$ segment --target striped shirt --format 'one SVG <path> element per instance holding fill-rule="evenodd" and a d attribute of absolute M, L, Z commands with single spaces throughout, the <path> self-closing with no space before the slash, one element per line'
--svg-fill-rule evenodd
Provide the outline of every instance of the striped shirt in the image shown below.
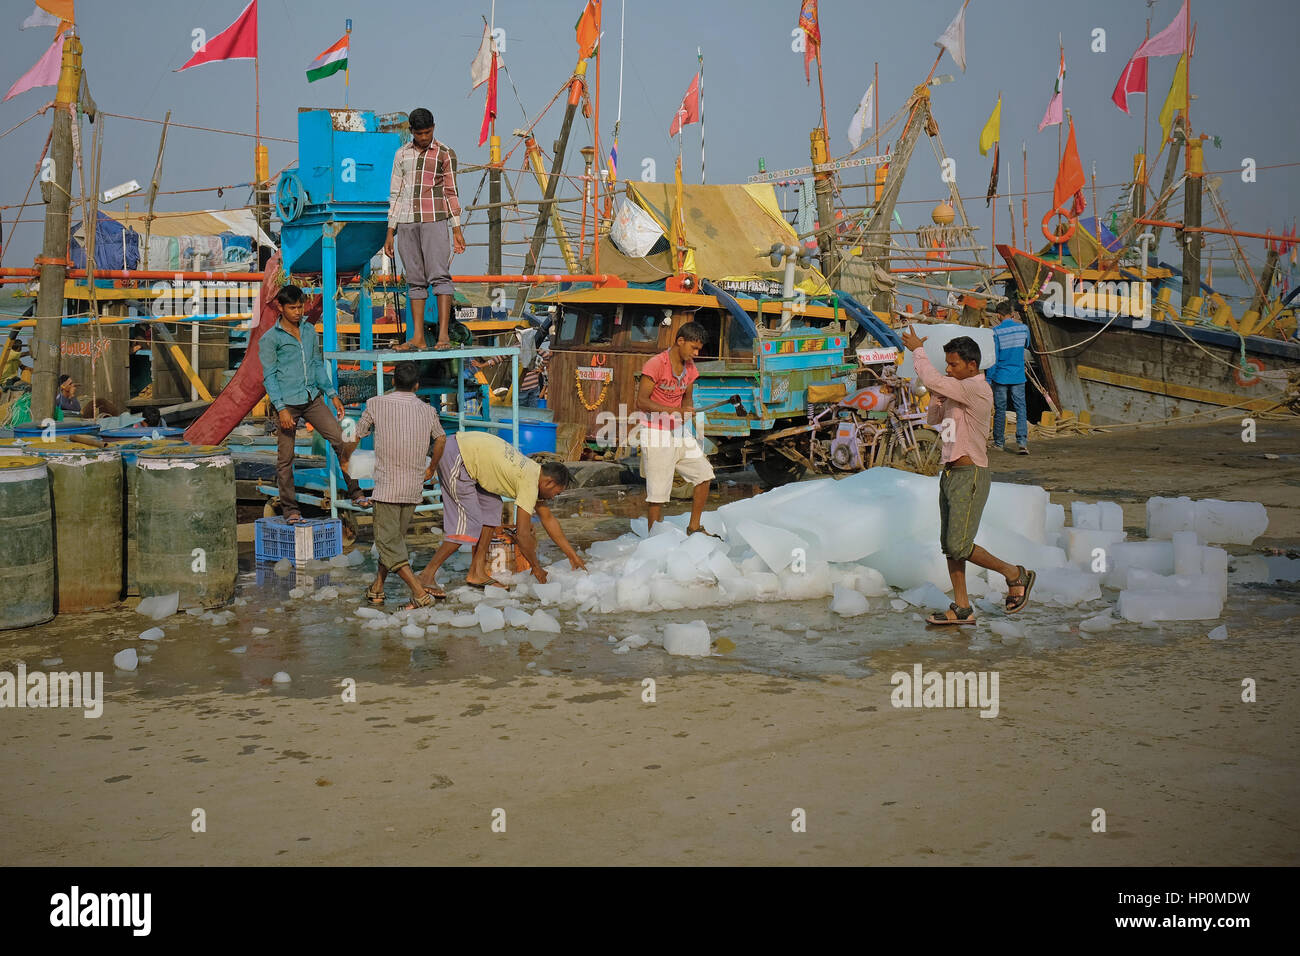
<path fill-rule="evenodd" d="M 441 221 L 459 216 L 461 211 L 456 184 L 454 152 L 435 139 L 427 150 L 419 150 L 410 142 L 396 150 L 391 175 L 388 222 L 390 228 L 402 223 Z"/>
<path fill-rule="evenodd" d="M 409 504 L 421 502 L 426 462 L 432 441 L 445 435 L 436 411 L 413 392 L 399 390 L 368 399 L 355 436 L 360 439 L 375 430 L 375 463 L 373 499 L 384 503 Z"/>

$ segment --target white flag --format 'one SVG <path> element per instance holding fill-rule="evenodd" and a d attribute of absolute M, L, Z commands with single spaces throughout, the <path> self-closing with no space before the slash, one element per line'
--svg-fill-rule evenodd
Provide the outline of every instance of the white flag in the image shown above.
<path fill-rule="evenodd" d="M 848 139 L 855 150 L 860 146 L 864 130 L 873 127 L 874 83 L 869 86 L 851 120 L 847 133 Z"/>
<path fill-rule="evenodd" d="M 36 6 L 31 14 L 23 22 L 21 29 L 25 29 L 43 27 L 58 27 L 62 21 L 57 17 L 38 6 Z"/>
<path fill-rule="evenodd" d="M 964 73 L 966 66 L 964 35 L 964 24 L 965 4 L 964 2 L 962 8 L 941 36 L 935 41 L 935 45 L 947 50 Z"/>
<path fill-rule="evenodd" d="M 488 80 L 491 69 L 491 56 L 495 45 L 488 25 L 485 21 L 483 31 L 483 38 L 471 66 L 472 89 L 476 89 Z M 498 70 L 504 65 L 502 55 L 498 50 L 497 55 Z"/>

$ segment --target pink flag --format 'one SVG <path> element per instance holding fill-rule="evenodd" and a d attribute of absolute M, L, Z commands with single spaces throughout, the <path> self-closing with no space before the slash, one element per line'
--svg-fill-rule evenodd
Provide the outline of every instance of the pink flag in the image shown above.
<path fill-rule="evenodd" d="M 1063 48 L 1060 52 L 1060 59 L 1057 78 L 1054 89 L 1054 95 L 1050 101 L 1045 115 L 1038 128 L 1040 132 L 1049 125 L 1060 125 L 1063 121 L 1063 83 L 1066 70 Z"/>
<path fill-rule="evenodd" d="M 1135 57 L 1143 57 L 1182 54 L 1186 51 L 1188 4 L 1185 0 L 1180 11 L 1168 27 L 1142 44 L 1135 53 Z"/>
<path fill-rule="evenodd" d="M 32 68 L 13 84 L 1 102 L 6 101 L 24 92 L 39 87 L 57 85 L 60 77 L 64 34 L 60 34 L 45 53 Z"/>
<path fill-rule="evenodd" d="M 1139 57 L 1135 55 L 1126 65 L 1118 80 L 1111 99 L 1122 112 L 1129 113 L 1128 97 L 1136 93 L 1147 94 L 1147 61 L 1145 57 Z"/>
<path fill-rule="evenodd" d="M 258 33 L 257 22 L 257 0 L 251 0 L 235 21 L 221 33 L 207 41 L 187 62 L 175 71 L 179 72 L 202 64 L 223 60 L 256 58 Z"/>

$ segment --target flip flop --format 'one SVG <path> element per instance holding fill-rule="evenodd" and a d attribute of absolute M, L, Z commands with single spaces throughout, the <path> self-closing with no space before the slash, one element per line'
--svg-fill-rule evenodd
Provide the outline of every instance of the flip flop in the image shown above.
<path fill-rule="evenodd" d="M 466 580 L 466 585 L 479 590 L 484 590 L 489 585 L 508 590 L 508 586 L 501 583 L 494 578 L 489 578 L 488 581 L 481 583 L 476 583 Z"/>
<path fill-rule="evenodd" d="M 454 343 L 449 342 L 445 343 L 436 343 L 433 347 L 435 351 L 447 351 L 452 350 L 456 347 Z"/>
<path fill-rule="evenodd" d="M 975 625 L 976 621 L 972 607 L 960 607 L 954 603 L 950 603 L 949 610 L 955 613 L 955 617 L 948 617 L 946 612 L 941 613 L 937 612 L 930 615 L 926 620 L 926 625 L 939 626 Z"/>
<path fill-rule="evenodd" d="M 406 341 L 393 347 L 391 351 L 405 352 L 417 350 L 424 350 L 427 346 L 423 343 L 418 344 L 412 341 Z"/>
<path fill-rule="evenodd" d="M 1022 566 L 1018 566 L 1020 573 L 1016 580 L 1008 582 L 1008 587 L 1019 586 L 1024 588 L 1023 594 L 1016 596 L 1008 595 L 1005 600 L 1006 613 L 1011 614 L 1022 610 L 1027 604 L 1033 586 L 1036 580 L 1036 572 L 1026 569 Z"/>

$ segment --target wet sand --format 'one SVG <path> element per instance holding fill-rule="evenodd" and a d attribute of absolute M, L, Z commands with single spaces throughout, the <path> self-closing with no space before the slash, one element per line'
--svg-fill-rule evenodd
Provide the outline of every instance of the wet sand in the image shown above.
<path fill-rule="evenodd" d="M 314 623 L 279 629 L 273 612 L 240 613 L 222 647 L 192 619 L 180 623 L 134 676 L 107 672 L 105 716 L 89 721 L 73 710 L 0 710 L 10 744 L 0 752 L 6 797 L 0 812 L 0 862 L 11 864 L 674 864 L 1294 864 L 1300 858 L 1297 616 L 1300 587 L 1233 585 L 1225 612 L 1229 641 L 1209 642 L 1200 623 L 1108 633 L 1043 650 L 993 645 L 972 653 L 968 635 L 933 633 L 896 615 L 892 644 L 864 642 L 843 660 L 859 669 L 847 675 L 748 658 L 738 630 L 736 655 L 694 662 L 649 647 L 615 659 L 605 646 L 601 619 L 541 650 L 519 642 L 496 648 L 445 627 L 437 649 L 406 648 L 381 632 L 362 632 L 336 648 Z M 1156 494 L 1260 500 L 1270 508 L 1271 528 L 1255 547 L 1296 548 L 1300 541 L 1300 425 L 1262 423 L 1256 445 L 1242 445 L 1238 427 L 1168 429 L 1038 443 L 1031 458 L 993 459 L 995 479 L 1042 483 L 1056 500 L 1119 500 L 1130 532 L 1142 529 L 1144 498 Z M 123 645 L 111 631 L 143 630 L 140 617 L 117 612 L 0 635 L 0 657 L 36 668 L 52 652 L 83 669 Z M 928 670 L 999 670 L 1000 714 L 983 720 L 974 709 L 895 709 L 889 675 L 918 663 Z M 829 601 L 750 605 L 752 624 L 807 623 L 826 632 L 820 641 L 789 633 L 790 658 L 845 641 L 814 617 Z M 636 506 L 616 494 L 572 498 L 565 524 L 581 540 L 612 536 L 615 516 Z M 274 629 L 241 656 L 228 653 L 256 624 Z M 358 703 L 343 703 L 337 683 L 352 675 Z M 295 682 L 280 690 L 268 678 L 284 665 Z M 1257 682 L 1257 702 L 1241 702 L 1244 678 Z M 1092 832 L 1094 807 L 1106 810 L 1106 833 Z M 791 832 L 794 809 L 806 811 L 806 833 Z M 656 702 L 642 702 L 645 677 L 656 680 Z M 190 829 L 195 807 L 206 813 L 206 833 Z M 506 833 L 491 829 L 496 809 L 505 811 Z"/>

